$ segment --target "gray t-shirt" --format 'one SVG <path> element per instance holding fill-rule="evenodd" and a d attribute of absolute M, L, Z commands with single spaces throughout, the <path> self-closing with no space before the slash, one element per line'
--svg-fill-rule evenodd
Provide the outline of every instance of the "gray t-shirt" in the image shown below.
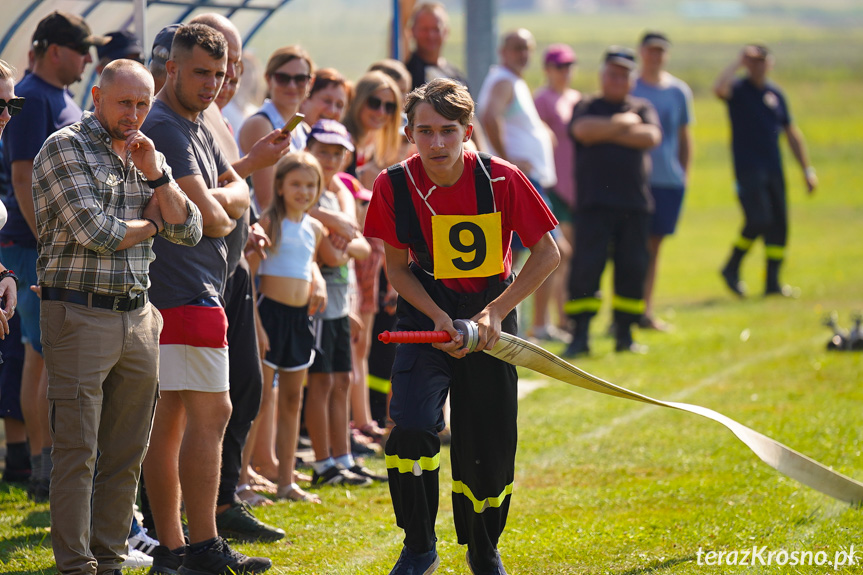
<path fill-rule="evenodd" d="M 227 273 L 227 249 L 225 239 L 204 236 L 195 247 L 187 247 L 171 243 L 157 236 L 152 246 L 157 259 L 150 265 L 150 299 L 159 310 L 190 304 L 200 300 L 220 300 L 223 291 Z M 215 144 L 211 133 L 200 121 L 192 122 L 178 115 L 162 102 L 157 100 L 142 127 L 142 132 L 152 139 L 157 150 L 164 154 L 176 180 L 191 175 L 201 175 L 209 189 L 217 187 L 219 174 L 226 172 L 229 165 Z"/>
<path fill-rule="evenodd" d="M 686 177 L 679 160 L 679 131 L 682 126 L 690 124 L 693 118 L 692 109 L 692 93 L 687 84 L 675 77 L 667 75 L 661 85 L 651 85 L 639 78 L 632 92 L 633 96 L 644 98 L 651 102 L 657 111 L 663 132 L 662 145 L 651 149 L 652 169 L 649 183 L 653 186 L 679 188 L 685 187 Z"/>
<path fill-rule="evenodd" d="M 333 267 L 322 265 L 320 267 L 321 273 L 326 283 L 328 303 L 324 311 L 315 316 L 327 320 L 345 318 L 351 312 L 348 298 L 349 290 L 349 271 L 347 265 Z M 319 201 L 319 207 L 336 212 L 341 210 L 338 198 L 333 192 L 324 191 Z"/>

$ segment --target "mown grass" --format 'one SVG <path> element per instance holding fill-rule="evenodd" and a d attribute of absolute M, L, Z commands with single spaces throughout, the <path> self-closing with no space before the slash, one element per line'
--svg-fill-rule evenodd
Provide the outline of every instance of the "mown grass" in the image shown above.
<path fill-rule="evenodd" d="M 863 401 L 863 354 L 826 352 L 829 332 L 819 324 L 824 313 L 836 309 L 847 326 L 850 311 L 862 309 L 863 181 L 859 166 L 863 143 L 863 112 L 857 102 L 863 83 L 851 70 L 859 70 L 861 39 L 843 28 L 807 27 L 789 20 L 776 29 L 767 19 L 746 25 L 687 26 L 671 18 L 669 32 L 682 40 L 675 49 L 672 69 L 683 77 L 691 70 L 696 83 L 696 159 L 679 233 L 665 243 L 657 298 L 659 315 L 674 324 L 674 332 L 638 334 L 651 347 L 648 356 L 614 355 L 611 341 L 602 336 L 606 315 L 595 322 L 594 356 L 578 362 L 586 370 L 652 397 L 707 405 L 850 476 L 863 480 L 863 433 L 858 420 Z M 508 527 L 499 546 L 510 574 L 857 573 L 860 567 L 790 566 L 717 567 L 697 564 L 698 552 L 752 549 L 824 552 L 832 559 L 837 551 L 863 548 L 863 514 L 770 470 L 723 427 L 692 415 L 592 394 L 558 382 L 548 381 L 521 402 L 516 486 Z M 782 41 L 776 77 L 788 93 L 794 115 L 806 136 L 822 185 L 815 196 L 806 197 L 798 168 L 787 158 L 792 230 L 784 279 L 802 289 L 799 300 L 732 299 L 719 280 L 718 270 L 742 221 L 733 194 L 725 109 L 705 92 L 715 73 L 754 32 Z M 402 537 L 394 522 L 386 486 L 359 490 L 327 489 L 321 506 L 280 503 L 257 512 L 260 517 L 287 530 L 287 540 L 273 545 L 237 545 L 244 551 L 272 557 L 276 574 L 387 574 L 398 553 Z M 30 504 L 20 489 L 0 484 L 0 572 L 20 575 L 52 572 L 47 506 Z M 633 39 L 648 23 L 629 17 L 584 17 L 575 22 L 521 16 L 542 42 L 564 33 L 583 54 L 610 43 Z M 438 531 L 442 573 L 466 573 L 462 548 L 455 543 L 448 492 L 449 470 L 444 463 Z M 745 263 L 744 278 L 756 294 L 763 286 L 763 251 L 758 245 Z M 577 79 L 579 89 L 594 90 L 594 74 L 586 71 Z M 815 45 L 818 62 L 805 64 Z M 516 22 L 505 15 L 500 28 Z M 368 462 L 380 470 L 381 460 Z M 783 62 L 804 63 L 789 68 Z"/>

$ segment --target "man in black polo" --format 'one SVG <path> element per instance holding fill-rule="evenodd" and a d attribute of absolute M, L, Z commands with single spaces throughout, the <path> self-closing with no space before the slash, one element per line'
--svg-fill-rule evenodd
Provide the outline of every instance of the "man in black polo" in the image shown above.
<path fill-rule="evenodd" d="M 613 258 L 615 273 L 613 307 L 617 351 L 643 351 L 644 347 L 632 342 L 631 325 L 639 320 L 644 312 L 644 282 L 648 264 L 648 240 L 653 202 L 649 189 L 649 150 L 661 142 L 661 129 L 655 109 L 647 100 L 631 96 L 630 91 L 634 83 L 635 55 L 631 50 L 613 46 L 606 51 L 600 74 L 601 93 L 582 99 L 574 108 L 569 131 L 576 143 L 576 180 L 578 192 L 575 211 L 576 240 L 570 279 L 570 299 L 564 308 L 573 322 L 573 339 L 564 354 L 574 356 L 589 353 L 589 323 L 600 307 L 600 280 L 607 259 Z"/>
<path fill-rule="evenodd" d="M 808 193 L 812 193 L 817 185 L 815 170 L 811 167 L 802 134 L 793 123 L 784 95 L 777 86 L 766 78 L 774 60 L 765 46 L 749 45 L 744 48 L 739 57 L 720 74 L 714 86 L 715 95 L 727 102 L 732 130 L 732 147 L 738 198 L 744 211 L 745 221 L 743 229 L 733 247 L 732 254 L 721 272 L 725 282 L 734 293 L 741 297 L 745 296 L 745 285 L 740 281 L 739 268 L 742 260 L 757 237 L 763 236 L 767 261 L 765 295 L 793 295 L 792 289 L 779 283 L 779 272 L 783 261 L 787 235 L 787 207 L 784 178 L 778 140 L 780 133 L 785 132 L 792 152 L 803 170 Z M 741 67 L 745 69 L 745 75 L 738 78 L 736 73 Z"/>

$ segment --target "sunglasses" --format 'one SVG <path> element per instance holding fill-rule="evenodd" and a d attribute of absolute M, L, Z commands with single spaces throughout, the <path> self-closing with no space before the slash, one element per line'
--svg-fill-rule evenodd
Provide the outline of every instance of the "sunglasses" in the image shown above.
<path fill-rule="evenodd" d="M 395 113 L 397 109 L 397 104 L 394 102 L 388 102 L 384 103 L 381 99 L 374 96 L 370 96 L 367 100 L 366 104 L 370 109 L 375 110 L 381 110 L 382 106 L 387 114 L 391 115 Z"/>
<path fill-rule="evenodd" d="M 297 86 L 301 86 L 307 83 L 311 78 L 310 74 L 297 74 L 293 75 L 280 72 L 275 72 L 271 75 L 278 85 L 287 86 L 294 82 Z"/>
<path fill-rule="evenodd" d="M 82 55 L 88 55 L 91 48 L 91 44 L 79 44 L 75 45 L 69 44 L 61 44 L 61 46 L 65 47 L 77 52 Z"/>
<path fill-rule="evenodd" d="M 3 110 L 8 108 L 9 116 L 13 116 L 22 111 L 25 99 L 24 97 L 19 97 L 6 100 L 0 98 L 0 114 L 2 114 Z"/>
<path fill-rule="evenodd" d="M 556 63 L 552 64 L 556 69 L 561 70 L 568 69 L 575 65 L 577 63 L 573 62 L 566 62 L 564 63 Z"/>

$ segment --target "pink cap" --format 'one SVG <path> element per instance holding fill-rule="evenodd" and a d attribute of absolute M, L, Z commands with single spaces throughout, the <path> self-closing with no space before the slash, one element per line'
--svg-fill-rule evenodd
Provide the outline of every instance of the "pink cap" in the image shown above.
<path fill-rule="evenodd" d="M 350 191 L 353 194 L 354 198 L 363 201 L 370 201 L 372 197 L 372 191 L 363 187 L 359 180 L 350 174 L 343 172 L 337 173 L 337 175 Z"/>
<path fill-rule="evenodd" d="M 544 56 L 544 64 L 570 64 L 577 61 L 576 53 L 574 51 L 571 47 L 565 44 L 551 44 L 546 50 Z"/>

